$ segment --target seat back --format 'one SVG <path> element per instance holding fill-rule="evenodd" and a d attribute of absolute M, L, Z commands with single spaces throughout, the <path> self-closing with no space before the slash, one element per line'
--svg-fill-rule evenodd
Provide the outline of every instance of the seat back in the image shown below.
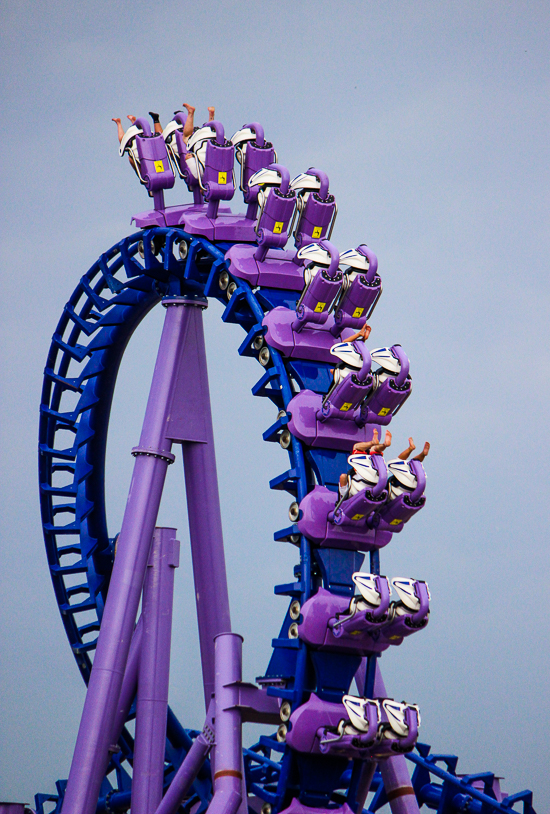
<path fill-rule="evenodd" d="M 234 165 L 235 149 L 231 142 L 225 139 L 223 124 L 217 121 L 213 121 L 208 124 L 215 132 L 215 138 L 207 141 L 203 168 L 198 177 L 204 192 L 204 199 L 209 204 L 206 216 L 214 218 L 217 216 L 218 207 L 221 200 L 231 200 L 235 192 L 234 179 Z"/>
<path fill-rule="evenodd" d="M 288 239 L 288 229 L 294 212 L 296 201 L 296 194 L 290 187 L 290 176 L 288 170 L 281 165 L 274 163 L 263 169 L 250 178 L 250 185 L 261 185 L 258 199 L 261 203 L 261 208 L 256 229 L 259 239 L 259 245 L 254 257 L 260 262 L 264 260 L 269 248 L 284 248 Z"/>
<path fill-rule="evenodd" d="M 253 220 L 257 217 L 258 199 L 259 186 L 249 186 L 250 179 L 256 172 L 267 167 L 276 161 L 276 153 L 271 143 L 265 140 L 263 127 L 258 123 L 254 122 L 246 125 L 232 137 L 231 141 L 235 147 L 237 160 L 240 166 L 240 178 L 239 187 L 243 193 L 244 202 L 249 205 L 246 217 Z"/>
<path fill-rule="evenodd" d="M 140 171 L 148 190 L 153 193 L 172 188 L 175 182 L 175 176 L 169 158 L 165 142 L 161 134 L 149 135 L 136 135 L 136 144 L 140 162 Z"/>
<path fill-rule="evenodd" d="M 308 171 L 294 178 L 290 186 L 298 192 L 297 205 L 297 218 L 296 225 L 292 224 L 295 245 L 298 249 L 302 246 L 312 242 L 324 239 L 330 239 L 337 213 L 337 207 L 334 196 L 329 193 L 329 178 L 323 171 L 311 167 Z"/>

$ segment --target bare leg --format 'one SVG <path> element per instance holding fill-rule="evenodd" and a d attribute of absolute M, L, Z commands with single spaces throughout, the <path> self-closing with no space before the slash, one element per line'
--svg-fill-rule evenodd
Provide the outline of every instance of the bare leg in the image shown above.
<path fill-rule="evenodd" d="M 119 118 L 112 118 L 112 121 L 116 123 L 117 125 L 117 132 L 119 143 L 121 143 L 123 139 L 124 135 L 124 130 L 121 124 L 121 119 Z"/>
<path fill-rule="evenodd" d="M 385 449 L 391 445 L 392 439 L 392 435 L 390 431 L 386 430 L 384 442 L 374 446 L 373 448 L 376 453 L 383 455 Z M 376 430 L 373 431 L 373 438 L 376 431 Z"/>
<path fill-rule="evenodd" d="M 411 436 L 408 440 L 409 440 L 409 444 L 408 448 L 398 455 L 398 458 L 404 461 L 406 461 L 409 456 L 416 448 L 412 438 Z"/>
<path fill-rule="evenodd" d="M 359 331 L 349 337 L 344 341 L 351 342 L 358 340 L 366 341 L 371 333 L 371 327 L 365 323 L 365 324 Z"/>
<path fill-rule="evenodd" d="M 355 452 L 367 452 L 374 446 L 379 445 L 379 438 L 377 429 L 373 427 L 373 436 L 371 442 L 360 442 L 354 445 L 353 450 Z"/>
<path fill-rule="evenodd" d="M 149 114 L 151 117 L 154 123 L 154 132 L 157 134 L 162 134 L 163 131 L 162 126 L 160 123 L 160 119 L 159 114 L 150 111 Z"/>
<path fill-rule="evenodd" d="M 213 107 L 208 107 L 207 109 L 209 114 L 209 118 L 208 121 L 213 121 L 215 116 L 215 108 Z"/>
<path fill-rule="evenodd" d="M 427 441 L 424 445 L 422 452 L 417 455 L 413 460 L 418 460 L 416 461 L 422 462 L 428 454 L 430 449 L 430 443 Z"/>
<path fill-rule="evenodd" d="M 187 110 L 187 116 L 183 131 L 183 139 L 186 144 L 188 139 L 193 133 L 194 127 L 194 118 L 195 108 L 190 105 L 186 103 L 183 103 L 183 107 Z"/>

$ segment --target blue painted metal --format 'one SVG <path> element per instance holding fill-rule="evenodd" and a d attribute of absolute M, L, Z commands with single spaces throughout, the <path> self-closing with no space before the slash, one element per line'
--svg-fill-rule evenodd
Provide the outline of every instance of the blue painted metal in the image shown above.
<path fill-rule="evenodd" d="M 192 237 L 179 228 L 143 230 L 122 240 L 102 255 L 82 278 L 66 306 L 53 336 L 44 374 L 39 435 L 39 477 L 44 537 L 52 581 L 68 640 L 84 680 L 88 680 L 112 566 L 115 535 L 109 537 L 105 512 L 105 457 L 108 422 L 117 374 L 124 351 L 136 327 L 166 294 L 192 293 L 217 299 L 225 306 L 221 320 L 240 324 L 246 335 L 238 354 L 258 356 L 254 340 L 264 334 L 262 323 L 265 312 L 279 305 L 295 306 L 297 293 L 267 289 L 252 290 L 246 282 L 234 279 L 235 289 L 229 300 L 219 285 L 220 272 L 229 270 L 224 258 L 229 243 L 215 245 L 200 237 Z M 325 757 L 297 755 L 272 735 L 243 751 L 248 790 L 280 811 L 298 792 L 305 803 L 333 808 L 347 799 L 334 789 L 347 789 L 352 781 L 351 768 L 334 763 L 330 771 Z M 263 679 L 270 694 L 300 705 L 310 692 L 324 686 L 326 698 L 335 699 L 347 690 L 356 662 L 350 656 L 347 670 L 342 668 L 342 656 L 309 653 L 303 641 L 288 638 L 290 618 L 288 611 L 278 637 L 273 640 L 273 654 Z M 407 755 L 416 766 L 412 782 L 418 802 L 445 814 L 452 811 L 509 812 L 513 804 L 522 802 L 524 814 L 534 814 L 530 791 L 499 802 L 489 792 L 489 774 L 484 793 L 473 786 L 476 777 L 460 778 L 455 774 L 456 760 L 429 755 L 429 747 L 419 745 L 417 754 Z M 305 601 L 321 580 L 337 593 L 351 594 L 350 573 L 360 567 L 361 554 L 331 550 L 312 552 L 309 541 L 292 526 L 277 536 L 293 535 L 300 557 L 293 583 L 276 586 L 275 593 Z M 322 449 L 305 452 L 300 441 L 291 438 L 288 469 L 270 481 L 271 488 L 285 490 L 299 502 L 316 482 L 335 489 L 339 473 L 346 469 L 345 454 Z M 292 381 L 319 392 L 327 391 L 330 365 L 284 359 L 274 348 L 269 348 L 270 358 L 252 392 L 256 396 L 269 398 L 283 412 L 294 395 Z M 110 812 L 128 809 L 131 780 L 127 768 L 133 758 L 133 738 L 125 729 L 107 772 L 114 771 L 115 781 L 104 780 L 98 811 Z M 166 786 L 199 733 L 184 729 L 169 710 L 166 752 Z M 182 810 L 202 814 L 212 795 L 209 763 L 205 763 Z M 66 781 L 58 781 L 56 795 L 36 794 L 37 814 L 60 808 Z M 377 772 L 370 789 L 375 792 L 367 811 L 374 812 L 386 801 L 381 777 Z M 288 420 L 283 413 L 264 434 L 265 440 L 277 441 Z M 370 570 L 379 574 L 379 552 L 371 554 Z M 177 248 L 182 240 L 188 244 L 187 258 L 182 261 Z M 372 683 L 374 658 L 368 668 L 367 685 Z M 285 687 L 277 686 L 284 677 Z"/>

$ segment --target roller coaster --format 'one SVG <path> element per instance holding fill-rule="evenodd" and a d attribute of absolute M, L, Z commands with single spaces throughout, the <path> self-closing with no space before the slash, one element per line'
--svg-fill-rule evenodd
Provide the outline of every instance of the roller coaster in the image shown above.
<path fill-rule="evenodd" d="M 45 367 L 39 429 L 39 476 L 44 537 L 52 583 L 69 644 L 88 689 L 68 780 L 57 780 L 55 794 L 36 794 L 36 814 L 113 814 L 131 809 L 132 814 L 304 814 L 375 812 L 388 803 L 393 814 L 415 814 L 423 805 L 442 814 L 534 813 L 531 791 L 504 794 L 494 773 L 459 774 L 456 755 L 434 753 L 418 739 L 421 713 L 416 705 L 388 697 L 380 669 L 380 654 L 428 626 L 430 594 L 425 581 L 383 576 L 379 553 L 426 504 L 423 454 L 385 460 L 383 433 L 413 391 L 409 360 L 401 345 L 367 350 L 367 326 L 383 290 L 376 254 L 364 244 L 340 253 L 330 240 L 338 210 L 325 173 L 313 167 L 292 179 L 258 123 L 245 124 L 229 141 L 219 120 L 210 121 L 184 139 L 184 118 L 179 112 L 161 133 L 139 117 L 127 131 L 119 147 L 153 200 L 153 209 L 133 216 L 136 231 L 103 253 L 76 285 L 55 331 Z M 273 538 L 295 547 L 298 561 L 291 581 L 274 587 L 289 602 L 265 673 L 250 684 L 241 677 L 242 638 L 231 630 L 202 318 L 211 297 L 223 304 L 222 321 L 240 325 L 245 333 L 238 354 L 258 359 L 260 376 L 251 393 L 273 404 L 273 422 L 262 435 L 288 452 L 288 469 L 269 480 L 270 488 L 289 493 L 289 522 Z M 174 573 L 180 553 L 175 529 L 156 527 L 165 476 L 179 446 L 183 457 L 204 690 L 205 724 L 201 732 L 184 727 L 167 703 Z M 141 436 L 135 449 L 132 481 L 120 533 L 108 531 L 105 504 L 105 467 L 108 424 L 118 371 L 132 333 L 159 303 L 166 313 Z M 183 179 L 193 200 L 180 206 L 165 206 L 164 191 Z M 262 723 L 266 732 L 250 748 L 242 748 L 242 723 Z M 239 187 L 247 212 L 238 215 L 227 205 Z"/>

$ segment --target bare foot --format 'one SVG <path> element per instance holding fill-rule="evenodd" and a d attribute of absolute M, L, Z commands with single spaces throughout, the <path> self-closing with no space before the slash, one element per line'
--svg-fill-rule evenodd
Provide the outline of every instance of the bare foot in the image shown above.
<path fill-rule="evenodd" d="M 423 454 L 425 458 L 428 454 L 430 449 L 430 444 L 429 442 L 425 442 L 423 449 Z"/>
<path fill-rule="evenodd" d="M 131 115 L 127 115 L 127 117 L 130 121 L 132 125 L 135 124 L 136 118 L 135 116 Z"/>
<path fill-rule="evenodd" d="M 186 103 L 182 103 L 182 106 L 186 109 L 188 114 L 193 115 L 195 112 L 195 107 L 191 106 L 191 105 Z"/>
<path fill-rule="evenodd" d="M 384 447 L 388 447 L 391 445 L 392 439 L 392 435 L 391 433 L 388 429 L 385 434 Z"/>
<path fill-rule="evenodd" d="M 370 326 L 365 323 L 363 327 L 360 332 L 360 336 L 362 337 L 364 341 L 366 341 L 370 335 L 371 331 L 372 330 Z"/>
<path fill-rule="evenodd" d="M 215 112 L 215 108 L 213 107 L 208 107 L 207 109 L 209 114 L 209 117 L 208 121 L 212 121 L 214 120 Z"/>
<path fill-rule="evenodd" d="M 121 143 L 124 136 L 124 130 L 121 124 L 121 119 L 119 118 L 112 118 L 112 121 L 116 123 L 117 125 L 117 132 L 119 143 Z"/>

